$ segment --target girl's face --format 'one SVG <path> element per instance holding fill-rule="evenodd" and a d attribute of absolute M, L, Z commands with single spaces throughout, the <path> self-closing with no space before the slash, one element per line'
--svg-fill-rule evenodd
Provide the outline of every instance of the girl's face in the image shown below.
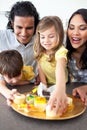
<path fill-rule="evenodd" d="M 40 43 L 42 47 L 46 49 L 46 51 L 49 51 L 53 48 L 58 44 L 57 39 L 58 39 L 56 33 L 55 27 L 53 25 L 52 27 L 43 32 L 40 33 Z"/>
<path fill-rule="evenodd" d="M 16 84 L 20 82 L 18 81 L 20 81 L 22 77 L 22 72 L 19 76 L 11 78 L 8 77 L 8 75 L 3 75 L 4 78 L 7 83 L 11 85 L 18 85 Z"/>
<path fill-rule="evenodd" d="M 84 48 L 85 44 L 86 40 L 87 42 L 87 25 L 83 19 L 81 15 L 78 14 L 76 15 L 71 19 L 68 29 L 68 34 L 71 44 L 73 48 L 77 49 L 83 46 Z"/>

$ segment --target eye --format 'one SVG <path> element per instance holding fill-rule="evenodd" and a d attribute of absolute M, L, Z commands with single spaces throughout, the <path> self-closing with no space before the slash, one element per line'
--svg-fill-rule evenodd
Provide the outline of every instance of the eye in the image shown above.
<path fill-rule="evenodd" d="M 44 35 L 40 35 L 40 39 L 44 39 L 46 37 Z"/>
<path fill-rule="evenodd" d="M 28 30 L 32 30 L 34 27 L 32 26 L 30 27 L 25 28 Z"/>
<path fill-rule="evenodd" d="M 87 28 L 87 26 L 80 26 L 80 30 L 86 30 Z"/>
<path fill-rule="evenodd" d="M 74 28 L 74 26 L 68 26 L 68 29 L 73 30 Z"/>
<path fill-rule="evenodd" d="M 44 39 L 45 37 L 44 36 L 40 36 L 40 39 Z"/>
<path fill-rule="evenodd" d="M 18 26 L 17 25 L 17 29 L 22 29 L 22 27 Z"/>
<path fill-rule="evenodd" d="M 50 35 L 49 38 L 54 38 L 54 35 Z"/>

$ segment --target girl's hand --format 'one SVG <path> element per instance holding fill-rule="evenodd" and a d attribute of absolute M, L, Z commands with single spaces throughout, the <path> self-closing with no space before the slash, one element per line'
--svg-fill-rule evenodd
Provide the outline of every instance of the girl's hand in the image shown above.
<path fill-rule="evenodd" d="M 33 84 L 38 85 L 40 84 L 40 78 L 38 74 L 37 77 L 35 79 L 35 83 Z"/>
<path fill-rule="evenodd" d="M 67 97 L 66 93 L 62 92 L 57 92 L 59 91 L 54 90 L 52 93 L 48 102 L 48 106 L 49 104 L 51 109 L 55 106 L 55 112 L 58 113 L 59 116 L 63 116 L 61 115 L 66 111 L 67 105 Z"/>
<path fill-rule="evenodd" d="M 80 86 L 82 87 L 78 87 L 74 89 L 73 90 L 73 96 L 76 96 L 78 93 L 81 99 L 85 104 L 87 107 L 87 86 Z"/>
<path fill-rule="evenodd" d="M 7 98 L 7 102 L 8 106 L 10 106 L 14 99 L 14 95 L 18 93 L 17 90 L 18 89 L 12 89 L 12 91 L 11 89 Z"/>

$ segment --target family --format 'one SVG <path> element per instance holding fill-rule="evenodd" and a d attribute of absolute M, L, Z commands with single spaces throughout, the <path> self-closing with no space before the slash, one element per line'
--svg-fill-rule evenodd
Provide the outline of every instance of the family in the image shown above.
<path fill-rule="evenodd" d="M 87 49 L 87 9 L 83 8 L 76 10 L 71 16 L 68 22 L 68 25 L 66 35 L 66 43 L 64 43 L 64 35 L 65 37 L 63 26 L 61 19 L 57 16 L 46 16 L 41 19 L 39 17 L 39 13 L 38 13 L 36 8 L 35 7 L 31 2 L 27 1 L 20 1 L 22 2 L 17 2 L 13 5 L 9 14 L 7 28 L 6 30 L 0 30 L 0 92 L 7 100 L 8 105 L 11 105 L 10 104 L 14 98 L 14 94 L 17 93 L 17 89 L 11 89 L 13 90 L 8 89 L 7 84 L 9 84 L 13 86 L 16 85 L 20 85 L 32 83 L 37 84 L 39 84 L 41 81 L 47 88 L 49 83 L 51 85 L 55 84 L 55 88 L 51 95 L 49 100 L 48 103 L 51 107 L 51 110 L 54 105 L 55 101 L 56 103 L 55 111 L 56 113 L 60 107 L 60 115 L 61 115 L 65 112 L 67 104 L 66 83 L 69 82 L 79 82 L 84 83 L 83 85 L 74 89 L 72 93 L 75 97 L 78 94 L 86 106 L 87 104 Z"/>

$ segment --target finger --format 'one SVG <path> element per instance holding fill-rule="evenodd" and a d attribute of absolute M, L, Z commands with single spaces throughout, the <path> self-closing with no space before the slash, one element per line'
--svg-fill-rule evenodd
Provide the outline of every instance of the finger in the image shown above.
<path fill-rule="evenodd" d="M 17 93 L 17 89 L 12 89 L 12 93 L 14 94 Z"/>
<path fill-rule="evenodd" d="M 86 93 L 85 93 L 82 91 L 78 90 L 78 93 L 80 97 L 83 102 L 85 101 Z"/>
<path fill-rule="evenodd" d="M 52 109 L 55 105 L 56 100 L 51 97 L 50 98 L 48 102 L 48 106 L 49 104 L 51 108 Z"/>
<path fill-rule="evenodd" d="M 84 102 L 87 107 L 87 95 L 85 95 Z"/>
<path fill-rule="evenodd" d="M 63 115 L 64 111 L 64 110 L 61 106 L 58 111 L 58 115 L 61 116 Z"/>
<path fill-rule="evenodd" d="M 86 93 L 81 90 L 78 88 L 77 90 L 77 88 L 73 90 L 75 92 L 73 93 L 77 93 L 74 95 L 74 94 L 72 95 L 77 96 L 75 95 L 78 94 L 82 101 L 85 102 L 85 99 Z"/>
<path fill-rule="evenodd" d="M 61 102 L 56 102 L 55 107 L 55 112 L 58 113 L 59 113 L 59 108 L 60 110 L 62 105 Z"/>
<path fill-rule="evenodd" d="M 67 109 L 67 105 L 68 105 L 66 101 L 62 102 L 60 102 L 56 107 L 56 114 L 57 112 L 60 117 L 61 115 L 62 117 L 63 113 L 65 113 Z"/>
<path fill-rule="evenodd" d="M 11 100 L 7 99 L 7 105 L 10 106 L 11 106 L 12 102 Z"/>
<path fill-rule="evenodd" d="M 77 92 L 77 89 L 73 89 L 73 93 L 72 91 L 73 96 L 76 96 Z"/>
<path fill-rule="evenodd" d="M 14 97 L 11 93 L 8 98 L 8 100 L 14 100 Z"/>

